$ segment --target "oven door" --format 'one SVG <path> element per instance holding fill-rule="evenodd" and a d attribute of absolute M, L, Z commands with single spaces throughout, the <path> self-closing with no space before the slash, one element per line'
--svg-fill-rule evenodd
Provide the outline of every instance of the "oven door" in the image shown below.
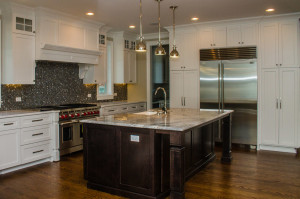
<path fill-rule="evenodd" d="M 60 150 L 69 148 L 73 146 L 74 146 L 75 142 L 76 142 L 76 138 L 74 132 L 75 132 L 77 127 L 76 126 L 76 122 L 72 122 L 74 121 L 70 122 L 66 122 L 60 123 L 59 135 L 60 141 Z"/>

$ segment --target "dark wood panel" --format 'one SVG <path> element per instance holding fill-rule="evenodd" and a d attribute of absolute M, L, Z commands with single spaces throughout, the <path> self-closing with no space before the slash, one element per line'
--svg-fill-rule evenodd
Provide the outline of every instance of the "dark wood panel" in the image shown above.
<path fill-rule="evenodd" d="M 108 126 L 102 126 L 89 124 L 85 126 L 84 137 L 85 141 L 84 145 L 85 157 L 85 163 L 86 167 L 85 172 L 85 177 L 90 181 L 95 183 L 99 183 L 103 185 L 117 187 L 119 177 L 118 156 L 119 158 L 118 152 L 117 137 L 115 128 Z"/>

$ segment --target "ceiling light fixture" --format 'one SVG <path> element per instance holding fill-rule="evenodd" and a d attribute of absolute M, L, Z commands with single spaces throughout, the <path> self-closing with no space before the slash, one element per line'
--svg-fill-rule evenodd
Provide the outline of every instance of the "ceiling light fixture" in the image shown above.
<path fill-rule="evenodd" d="M 175 9 L 178 7 L 176 6 L 172 6 L 169 8 L 173 10 L 173 49 L 170 54 L 170 57 L 173 58 L 178 58 L 179 56 L 179 54 L 176 48 L 175 39 Z"/>
<path fill-rule="evenodd" d="M 196 21 L 200 19 L 197 17 L 192 17 L 191 20 L 194 21 Z"/>
<path fill-rule="evenodd" d="M 162 46 L 162 44 L 160 36 L 160 2 L 163 0 L 154 0 L 158 2 L 158 19 L 159 33 L 159 37 L 158 46 L 155 50 L 155 55 L 166 55 L 166 51 L 165 50 Z"/>
<path fill-rule="evenodd" d="M 86 15 L 91 16 L 95 15 L 94 14 L 93 12 L 87 12 Z"/>
<path fill-rule="evenodd" d="M 130 29 L 134 29 L 136 27 L 134 25 L 130 25 L 129 27 Z"/>
<path fill-rule="evenodd" d="M 264 11 L 268 12 L 272 12 L 276 10 L 272 8 L 267 9 Z"/>
<path fill-rule="evenodd" d="M 140 0 L 140 17 L 139 15 L 140 21 L 140 32 L 139 41 L 137 45 L 136 46 L 136 51 L 139 52 L 146 52 L 146 46 L 143 40 L 144 39 L 142 33 L 142 1 Z"/>

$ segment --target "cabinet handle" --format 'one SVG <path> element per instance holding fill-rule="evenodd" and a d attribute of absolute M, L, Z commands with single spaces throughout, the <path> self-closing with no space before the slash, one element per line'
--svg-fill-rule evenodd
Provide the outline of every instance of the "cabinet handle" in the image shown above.
<path fill-rule="evenodd" d="M 184 107 L 185 105 L 185 96 L 184 98 Z"/>
<path fill-rule="evenodd" d="M 127 106 L 126 108 L 123 108 L 123 110 L 127 110 Z"/>
<path fill-rule="evenodd" d="M 114 112 L 116 110 L 108 110 L 108 112 Z"/>
<path fill-rule="evenodd" d="M 132 82 L 132 80 L 128 81 L 131 82 Z"/>
<path fill-rule="evenodd" d="M 44 133 L 39 133 L 35 134 L 32 134 L 32 136 L 44 135 L 42 134 Z"/>
<path fill-rule="evenodd" d="M 32 120 L 32 122 L 36 122 L 43 121 L 43 119 L 39 119 L 35 120 Z"/>
<path fill-rule="evenodd" d="M 244 44 L 244 42 L 241 43 Z"/>
<path fill-rule="evenodd" d="M 213 46 L 213 44 L 210 45 Z"/>
<path fill-rule="evenodd" d="M 45 150 L 41 150 L 37 151 L 34 151 L 33 154 L 39 153 L 44 151 Z"/>
<path fill-rule="evenodd" d="M 282 64 L 279 65 L 282 66 Z"/>
<path fill-rule="evenodd" d="M 282 101 L 280 97 L 280 109 L 282 109 Z"/>
<path fill-rule="evenodd" d="M 278 97 L 276 100 L 276 109 L 278 109 Z"/>
<path fill-rule="evenodd" d="M 133 107 L 132 108 L 136 109 L 134 108 L 138 108 L 135 106 Z"/>
<path fill-rule="evenodd" d="M 4 124 L 4 126 L 9 126 L 15 124 L 13 123 L 8 123 Z"/>
<path fill-rule="evenodd" d="M 216 46 L 216 44 L 213 45 Z"/>
<path fill-rule="evenodd" d="M 183 107 L 183 97 L 181 97 L 181 104 Z"/>
<path fill-rule="evenodd" d="M 275 65 L 278 66 L 278 64 Z"/>

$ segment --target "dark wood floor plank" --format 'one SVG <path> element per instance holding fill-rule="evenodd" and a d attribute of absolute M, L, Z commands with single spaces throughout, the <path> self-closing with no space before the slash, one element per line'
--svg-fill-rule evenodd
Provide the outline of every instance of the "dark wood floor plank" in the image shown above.
<path fill-rule="evenodd" d="M 233 160 L 232 164 L 221 164 L 220 159 L 221 155 L 220 148 L 216 148 L 217 159 L 189 180 L 185 185 L 186 195 L 187 199 L 266 199 L 300 199 L 300 159 L 296 158 L 294 154 L 281 153 L 262 151 L 249 151 L 242 149 L 233 149 Z M 80 152 L 63 157 L 61 161 L 56 163 L 46 163 L 0 176 L 0 199 L 41 199 L 45 198 L 50 199 L 123 199 L 125 198 L 86 188 L 86 182 L 83 178 L 82 153 Z"/>

